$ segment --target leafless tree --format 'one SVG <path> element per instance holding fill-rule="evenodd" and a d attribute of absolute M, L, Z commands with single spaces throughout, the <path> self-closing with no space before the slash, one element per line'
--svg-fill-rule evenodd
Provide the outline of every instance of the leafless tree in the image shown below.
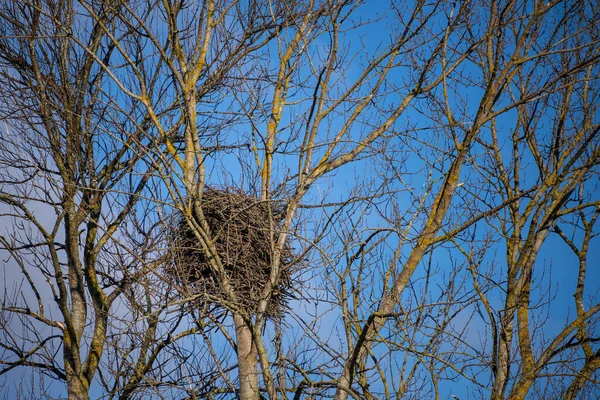
<path fill-rule="evenodd" d="M 4 280 L 16 284 L 3 286 L 2 313 L 2 373 L 16 378 L 15 369 L 29 367 L 39 372 L 38 378 L 45 377 L 45 389 L 28 395 L 36 398 L 46 393 L 68 391 L 69 398 L 86 399 L 107 347 L 107 337 L 113 317 L 120 312 L 115 305 L 118 298 L 135 283 L 148 263 L 146 241 L 124 246 L 120 239 L 140 214 L 139 201 L 154 171 L 154 166 L 142 160 L 149 141 L 146 135 L 149 120 L 146 114 L 106 85 L 107 71 L 98 67 L 97 58 L 109 60 L 113 51 L 106 41 L 106 33 L 101 27 L 109 24 L 118 9 L 95 3 L 96 19 L 79 15 L 73 2 L 2 2 L 0 9 L 1 26 L 0 55 L 2 130 L 0 148 L 0 196 L 3 230 L 0 241 L 5 259 Z M 56 380 L 66 385 L 56 386 Z"/>
<path fill-rule="evenodd" d="M 593 2 L 572 1 L 382 2 L 340 0 L 270 1 L 125 1 L 4 2 L 1 13 L 2 115 L 6 127 L 2 155 L 4 217 L 25 221 L 2 237 L 3 248 L 19 268 L 31 293 L 20 298 L 7 288 L 3 308 L 4 362 L 7 368 L 39 367 L 55 379 L 65 381 L 71 398 L 85 398 L 96 381 L 106 397 L 261 398 L 443 398 L 450 396 L 449 382 L 461 382 L 468 396 L 522 399 L 528 394 L 572 398 L 598 392 L 597 288 L 586 277 L 596 235 L 598 146 L 598 6 Z M 235 258 L 221 249 L 226 232 L 211 220 L 211 191 L 233 192 L 265 212 L 266 220 L 249 227 L 266 239 L 267 278 L 257 284 L 256 304 L 248 305 L 235 278 Z M 186 231 L 211 283 L 193 291 L 172 277 L 173 227 Z M 544 248 L 558 243 L 571 253 L 574 287 L 554 286 L 549 278 L 559 266 L 544 264 Z M 297 265 L 292 287 L 296 294 L 282 317 L 273 319 L 271 311 L 291 263 Z M 558 327 L 547 318 L 567 290 L 574 295 L 573 311 Z M 47 208 L 58 216 L 49 223 L 40 219 Z M 223 213 L 225 226 L 237 216 Z M 46 281 L 35 280 L 35 267 Z M 16 334 L 25 325 L 28 335 Z"/>

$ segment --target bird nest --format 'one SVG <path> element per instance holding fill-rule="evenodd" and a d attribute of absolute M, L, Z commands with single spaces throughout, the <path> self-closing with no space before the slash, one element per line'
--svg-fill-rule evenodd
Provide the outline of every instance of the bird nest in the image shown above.
<path fill-rule="evenodd" d="M 218 309 L 226 311 L 236 309 L 248 315 L 255 315 L 257 308 L 270 277 L 273 260 L 273 244 L 281 231 L 283 206 L 276 203 L 267 204 L 254 197 L 235 190 L 206 189 L 203 194 L 201 207 L 204 219 L 209 229 L 214 248 L 234 296 L 226 291 L 221 278 L 214 266 L 216 261 L 204 248 L 191 227 L 189 222 L 180 212 L 176 212 L 169 227 L 170 262 L 166 271 L 184 296 L 192 296 L 196 307 L 212 312 Z M 287 303 L 293 295 L 293 251 L 287 240 L 279 256 L 279 278 L 272 292 L 271 300 L 266 310 L 268 317 L 277 320 L 287 308 Z M 193 224 L 200 224 L 200 218 L 195 214 Z"/>

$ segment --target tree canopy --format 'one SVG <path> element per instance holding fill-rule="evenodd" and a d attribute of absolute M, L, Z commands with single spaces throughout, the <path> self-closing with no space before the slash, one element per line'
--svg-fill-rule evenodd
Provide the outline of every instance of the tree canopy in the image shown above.
<path fill-rule="evenodd" d="M 595 1 L 486 0 L 454 2 L 347 0 L 0 0 L 0 251 L 3 272 L 0 323 L 0 392 L 9 398 L 130 399 L 300 399 L 595 398 L 600 396 L 600 270 L 598 248 L 600 133 L 600 5 Z"/>

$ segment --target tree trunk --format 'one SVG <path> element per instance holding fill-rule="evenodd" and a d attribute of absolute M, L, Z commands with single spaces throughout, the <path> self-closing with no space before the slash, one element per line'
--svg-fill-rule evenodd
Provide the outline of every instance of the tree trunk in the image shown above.
<path fill-rule="evenodd" d="M 252 333 L 250 328 L 239 314 L 234 314 L 234 321 L 236 330 L 237 342 L 238 369 L 239 379 L 239 400 L 259 400 L 257 361 L 257 349 L 252 337 Z"/>
<path fill-rule="evenodd" d="M 84 385 L 79 378 L 80 377 L 72 376 L 67 378 L 68 394 L 68 400 L 89 400 L 88 392 Z"/>

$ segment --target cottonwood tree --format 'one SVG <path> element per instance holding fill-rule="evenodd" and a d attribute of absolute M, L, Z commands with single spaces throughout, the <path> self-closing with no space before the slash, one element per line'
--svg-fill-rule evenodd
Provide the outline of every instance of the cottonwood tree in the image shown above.
<path fill-rule="evenodd" d="M 166 1 L 159 2 L 69 3 L 61 14 L 46 3 L 10 4 L 20 17 L 1 16 L 14 31 L 37 27 L 39 17 L 53 29 L 42 34 L 3 32 L 4 54 L 31 54 L 24 60 L 4 56 L 11 98 L 29 81 L 32 94 L 58 81 L 64 104 L 74 96 L 62 83 L 86 65 L 94 79 L 78 79 L 83 104 L 100 111 L 99 122 L 86 116 L 86 107 L 74 108 L 44 97 L 36 101 L 103 128 L 101 136 L 79 133 L 65 138 L 100 137 L 115 147 L 89 144 L 84 173 L 51 181 L 48 188 L 70 188 L 76 212 L 90 206 L 92 196 L 115 196 L 131 205 L 114 220 L 102 200 L 74 225 L 59 221 L 72 252 L 100 246 L 123 264 L 105 295 L 131 312 L 131 318 L 105 306 L 94 313 L 113 321 L 114 334 L 99 341 L 101 368 L 85 369 L 88 386 L 77 386 L 63 366 L 72 397 L 87 390 L 95 375 L 107 396 L 129 398 L 157 395 L 202 398 L 237 396 L 242 399 L 300 397 L 402 398 L 449 395 L 447 381 L 459 381 L 475 397 L 522 398 L 532 393 L 573 398 L 595 390 L 598 362 L 594 328 L 598 305 L 586 297 L 594 292 L 585 279 L 596 218 L 595 190 L 598 155 L 596 78 L 598 57 L 597 4 L 582 2 L 493 1 L 384 3 L 344 1 Z M 253 310 L 244 310 L 217 242 L 224 233 L 207 223 L 207 188 L 233 188 L 256 198 L 257 204 L 280 212 L 281 224 L 269 223 L 269 277 Z M 194 251 L 203 253 L 220 294 L 180 291 L 164 272 L 171 261 L 160 245 L 175 214 L 198 241 Z M 553 304 L 553 286 L 540 277 L 542 250 L 555 237 L 575 254 L 574 312 L 560 329 L 551 328 L 539 310 Z M 291 239 L 304 270 L 297 274 L 297 297 L 283 321 L 270 322 L 268 313 L 285 272 L 280 257 Z M 98 263 L 64 268 L 59 254 L 57 262 L 83 299 L 87 290 L 95 308 L 94 276 L 104 272 Z M 35 57 L 73 63 L 60 74 L 19 78 L 20 71 L 35 70 Z M 119 173 L 108 174 L 116 186 L 102 187 L 82 178 L 107 168 L 109 155 Z M 105 234 L 107 244 L 94 238 L 78 243 L 79 226 L 87 221 Z M 24 211 L 23 198 L 7 188 L 4 201 Z M 36 367 L 11 346 L 13 365 Z M 59 320 L 47 319 L 59 329 L 71 319 L 72 302 Z M 51 129 L 32 124 L 33 138 L 47 138 Z M 23 248 L 4 241 L 15 259 L 26 259 Z M 52 40 L 72 50 L 53 53 L 53 47 L 35 48 Z M 85 21 L 93 26 L 84 37 L 71 28 Z M 68 354 L 92 353 L 80 339 Z M 225 316 L 193 305 L 218 303 Z M 28 307 L 5 306 L 5 311 L 32 312 Z M 131 183 L 152 182 L 152 187 L 131 188 Z M 41 170 L 47 177 L 58 160 Z M 15 42 L 31 52 L 15 51 Z M 36 213 L 20 214 L 35 222 Z M 36 187 L 24 179 L 21 188 Z M 41 122 L 53 121 L 39 112 Z"/>

